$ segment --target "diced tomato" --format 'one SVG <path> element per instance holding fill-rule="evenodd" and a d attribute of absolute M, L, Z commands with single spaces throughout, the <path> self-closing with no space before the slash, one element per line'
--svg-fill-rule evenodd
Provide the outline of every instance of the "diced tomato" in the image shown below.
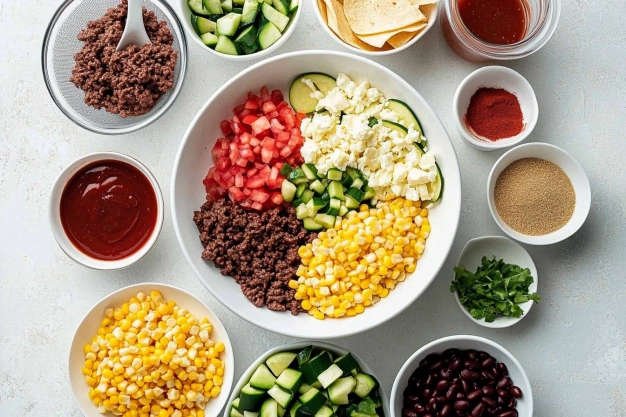
<path fill-rule="evenodd" d="M 262 148 L 261 151 L 261 158 L 264 163 L 269 163 L 273 157 L 273 151 L 265 148 Z"/>
<path fill-rule="evenodd" d="M 228 193 L 231 199 L 235 202 L 239 202 L 244 200 L 248 197 L 236 186 L 229 187 L 228 192 Z"/>
<path fill-rule="evenodd" d="M 271 168 L 269 165 L 265 165 L 259 172 L 258 176 L 262 178 L 266 182 L 269 177 L 271 172 Z"/>
<path fill-rule="evenodd" d="M 258 169 L 256 168 L 251 168 L 246 171 L 246 176 L 249 177 L 250 177 L 258 173 Z"/>
<path fill-rule="evenodd" d="M 216 169 L 221 172 L 226 170 L 230 165 L 230 161 L 229 158 L 225 157 L 221 157 L 217 160 L 216 165 Z"/>
<path fill-rule="evenodd" d="M 290 156 L 288 155 L 292 152 L 292 148 L 288 145 L 281 150 L 280 155 L 280 156 L 285 157 Z"/>
<path fill-rule="evenodd" d="M 278 135 L 285 130 L 285 126 L 284 126 L 276 119 L 271 119 L 270 122 L 271 130 L 274 136 Z"/>
<path fill-rule="evenodd" d="M 265 179 L 260 176 L 260 174 L 256 175 L 248 178 L 244 186 L 247 188 L 253 189 L 262 187 L 265 183 Z"/>
<path fill-rule="evenodd" d="M 268 101 L 271 101 L 271 97 L 268 89 L 267 86 L 263 86 L 260 91 L 262 100 L 264 103 Z"/>
<path fill-rule="evenodd" d="M 263 203 L 269 198 L 269 194 L 263 191 L 254 189 L 250 197 L 250 199 L 256 202 Z"/>
<path fill-rule="evenodd" d="M 253 137 L 250 142 L 251 147 L 252 146 L 256 146 L 260 145 L 261 142 L 258 138 L 254 137 Z"/>
<path fill-rule="evenodd" d="M 267 181 L 267 185 L 271 188 L 276 188 L 282 184 L 282 181 L 280 181 L 280 185 L 278 182 L 279 172 L 278 168 L 272 166 L 270 174 Z"/>
<path fill-rule="evenodd" d="M 256 137 L 260 133 L 270 129 L 270 123 L 266 116 L 262 116 L 258 118 L 258 119 L 251 123 L 252 130 Z M 237 133 L 236 130 L 235 133 Z"/>
<path fill-rule="evenodd" d="M 226 135 L 227 135 L 232 132 L 232 130 L 230 124 L 227 120 L 222 120 L 224 121 L 220 122 L 220 128 L 223 134 Z"/>
<path fill-rule="evenodd" d="M 252 208 L 252 201 L 248 199 L 246 199 L 240 203 L 241 206 L 245 208 Z M 251 192 L 250 193 L 251 195 Z"/>
<path fill-rule="evenodd" d="M 276 107 L 274 103 L 272 101 L 268 101 L 263 103 L 262 108 L 263 113 L 267 115 L 271 113 L 276 111 Z"/>
<path fill-rule="evenodd" d="M 279 205 L 283 202 L 283 198 L 281 192 L 273 192 L 270 197 L 270 199 L 274 204 Z"/>
<path fill-rule="evenodd" d="M 254 153 L 259 154 L 261 153 L 262 147 L 259 145 L 258 145 L 254 147 L 253 150 Z"/>
<path fill-rule="evenodd" d="M 261 146 L 264 148 L 273 151 L 275 148 L 275 139 L 269 138 L 271 137 L 267 137 L 262 141 Z"/>
<path fill-rule="evenodd" d="M 245 103 L 240 105 L 239 105 L 234 108 L 233 111 L 234 115 L 237 116 L 244 110 L 245 110 Z"/>
<path fill-rule="evenodd" d="M 271 99 L 274 104 L 277 105 L 283 101 L 283 96 L 281 91 L 277 89 L 276 89 L 271 92 Z"/>
<path fill-rule="evenodd" d="M 253 202 L 250 207 L 255 210 L 260 211 L 263 209 L 263 204 L 258 202 Z"/>
<path fill-rule="evenodd" d="M 274 110 L 267 114 L 268 117 L 271 118 L 277 118 L 279 115 L 278 111 Z"/>
<path fill-rule="evenodd" d="M 253 110 L 257 110 L 259 107 L 257 102 L 256 99 L 252 98 L 248 98 L 245 104 L 245 109 Z"/>
<path fill-rule="evenodd" d="M 270 129 L 268 129 L 256 134 L 255 136 L 259 139 L 261 140 L 266 137 L 271 135 L 272 133 Z"/>
<path fill-rule="evenodd" d="M 278 142 L 287 143 L 289 140 L 291 136 L 288 132 L 282 132 L 277 135 L 277 140 Z"/>
<path fill-rule="evenodd" d="M 281 109 L 285 107 L 287 107 L 290 105 L 285 101 L 280 102 L 282 103 L 277 104 L 277 111 L 281 112 L 280 111 Z"/>
<path fill-rule="evenodd" d="M 252 135 L 246 132 L 245 132 L 241 134 L 239 138 L 242 144 L 251 144 L 251 143 L 254 138 Z"/>
<path fill-rule="evenodd" d="M 238 135 L 242 132 L 244 131 L 243 127 L 240 122 L 236 121 L 232 121 L 231 124 L 232 129 L 235 134 Z"/>
<path fill-rule="evenodd" d="M 253 114 L 249 114 L 242 118 L 242 123 L 249 125 L 250 125 L 259 118 L 255 115 Z"/>

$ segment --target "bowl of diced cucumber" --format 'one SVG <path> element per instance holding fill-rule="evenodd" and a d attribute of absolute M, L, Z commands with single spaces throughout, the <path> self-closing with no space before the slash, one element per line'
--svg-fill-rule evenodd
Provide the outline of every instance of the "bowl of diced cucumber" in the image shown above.
<path fill-rule="evenodd" d="M 181 19 L 189 37 L 205 49 L 226 59 L 237 60 L 247 60 L 260 58 L 269 54 L 279 48 L 295 30 L 303 0 L 179 0 L 179 6 L 182 14 Z"/>
<path fill-rule="evenodd" d="M 380 417 L 389 416 L 389 400 L 371 370 L 357 355 L 335 345 L 318 342 L 300 342 L 271 349 L 254 362 L 245 372 L 238 382 L 230 397 L 225 410 L 224 417 Z"/>

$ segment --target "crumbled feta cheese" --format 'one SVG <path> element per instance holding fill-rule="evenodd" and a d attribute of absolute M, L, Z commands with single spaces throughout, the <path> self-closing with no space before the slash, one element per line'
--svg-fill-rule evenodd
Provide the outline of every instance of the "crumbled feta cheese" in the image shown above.
<path fill-rule="evenodd" d="M 408 174 L 408 184 L 413 187 L 429 182 L 428 177 L 428 173 L 418 168 L 412 168 Z"/>

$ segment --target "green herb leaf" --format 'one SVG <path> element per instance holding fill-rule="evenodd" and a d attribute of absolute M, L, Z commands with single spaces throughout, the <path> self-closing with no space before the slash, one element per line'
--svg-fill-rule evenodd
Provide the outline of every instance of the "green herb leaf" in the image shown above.
<path fill-rule="evenodd" d="M 368 120 L 368 125 L 369 127 L 373 127 L 374 125 L 378 124 L 378 120 L 374 117 L 370 117 Z"/>

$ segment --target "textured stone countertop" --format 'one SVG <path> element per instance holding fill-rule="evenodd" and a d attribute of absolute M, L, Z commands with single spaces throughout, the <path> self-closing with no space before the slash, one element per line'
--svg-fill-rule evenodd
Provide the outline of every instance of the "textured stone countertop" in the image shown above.
<path fill-rule="evenodd" d="M 444 123 L 456 148 L 463 179 L 463 203 L 460 227 L 450 254 L 439 276 L 420 299 L 391 322 L 364 334 L 332 341 L 358 353 L 371 365 L 389 394 L 397 370 L 412 353 L 426 343 L 443 336 L 466 333 L 488 337 L 509 349 L 522 362 L 532 383 L 537 417 L 626 417 L 626 167 L 626 122 L 626 34 L 623 1 L 563 1 L 560 24 L 550 43 L 530 57 L 505 64 L 525 76 L 536 90 L 541 118 L 528 141 L 544 141 L 564 148 L 582 163 L 591 183 L 593 201 L 588 220 L 575 236 L 557 245 L 527 248 L 538 267 L 541 301 L 522 322 L 508 329 L 492 330 L 473 325 L 463 314 L 448 290 L 453 265 L 465 243 L 474 236 L 503 234 L 489 215 L 485 192 L 488 171 L 503 151 L 484 153 L 465 146 L 454 127 L 451 109 L 452 98 L 459 81 L 479 66 L 459 60 L 445 45 L 437 24 L 422 40 L 405 52 L 376 60 L 404 77 L 427 100 Z M 49 20 L 60 1 L 0 1 L 0 186 L 0 417 L 81 416 L 70 391 L 67 372 L 68 350 L 75 328 L 94 303 L 107 294 L 126 285 L 147 281 L 170 283 L 196 293 L 214 309 L 228 329 L 236 354 L 235 381 L 256 357 L 272 347 L 293 340 L 255 327 L 224 308 L 200 283 L 181 254 L 169 215 L 154 249 L 131 269 L 108 273 L 89 270 L 68 259 L 55 243 L 48 226 L 47 208 L 50 189 L 59 171 L 77 157 L 95 151 L 119 151 L 135 156 L 151 168 L 161 185 L 169 212 L 169 184 L 175 155 L 184 131 L 200 107 L 217 88 L 250 64 L 219 61 L 190 41 L 189 71 L 182 93 L 171 110 L 157 122 L 135 134 L 113 137 L 98 136 L 76 126 L 58 110 L 46 91 L 41 72 L 40 57 L 42 37 Z M 310 49 L 342 49 L 321 29 L 309 0 L 305 0 L 304 13 L 295 32 L 278 53 Z"/>

